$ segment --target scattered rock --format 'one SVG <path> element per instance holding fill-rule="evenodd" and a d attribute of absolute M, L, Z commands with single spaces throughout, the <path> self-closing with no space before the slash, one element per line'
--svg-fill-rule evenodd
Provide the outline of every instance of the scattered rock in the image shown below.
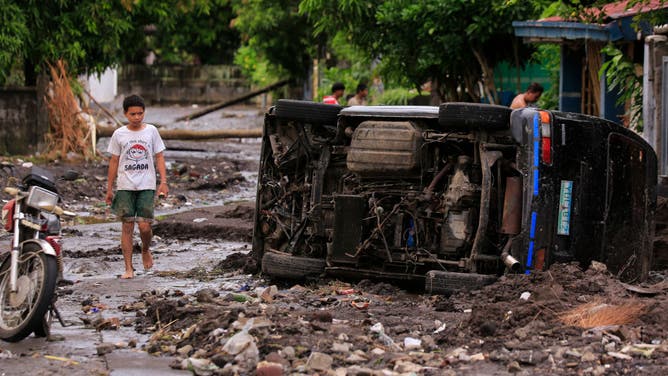
<path fill-rule="evenodd" d="M 114 344 L 116 349 L 128 348 L 128 342 L 120 341 L 121 342 L 117 342 Z"/>
<path fill-rule="evenodd" d="M 263 289 L 260 293 L 259 296 L 263 302 L 271 303 L 278 292 L 278 289 L 276 285 L 272 285 Z"/>
<path fill-rule="evenodd" d="M 182 356 L 188 356 L 193 349 L 193 346 L 189 344 L 187 345 L 186 345 L 177 349 L 176 352 Z"/>
<path fill-rule="evenodd" d="M 401 374 L 412 373 L 417 374 L 421 373 L 424 367 L 421 366 L 417 364 L 407 361 L 400 360 L 396 362 L 393 370 Z"/>
<path fill-rule="evenodd" d="M 262 361 L 257 364 L 256 371 L 256 376 L 281 376 L 284 374 L 283 365 L 279 363 L 275 363 L 264 361 Z"/>
<path fill-rule="evenodd" d="M 97 355 L 101 356 L 112 352 L 116 348 L 115 344 L 111 343 L 102 343 L 96 347 L 97 353 Z"/>
<path fill-rule="evenodd" d="M 332 362 L 333 364 L 333 359 L 330 355 L 318 352 L 312 352 L 308 359 L 306 365 L 307 369 L 318 371 L 325 371 L 331 368 Z"/>
<path fill-rule="evenodd" d="M 197 302 L 204 303 L 211 303 L 213 302 L 215 298 L 220 296 L 219 292 L 213 289 L 209 288 L 198 290 L 195 294 Z"/>
<path fill-rule="evenodd" d="M 512 361 L 508 364 L 507 368 L 508 372 L 512 373 L 516 373 L 521 371 L 522 369 L 517 361 Z"/>

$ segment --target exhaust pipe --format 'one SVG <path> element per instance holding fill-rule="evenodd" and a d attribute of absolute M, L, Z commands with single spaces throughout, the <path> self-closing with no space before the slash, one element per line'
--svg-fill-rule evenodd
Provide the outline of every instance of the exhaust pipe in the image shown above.
<path fill-rule="evenodd" d="M 501 258 L 504 263 L 512 273 L 521 273 L 521 266 L 518 260 L 514 258 L 514 257 L 507 253 L 501 253 Z"/>
<path fill-rule="evenodd" d="M 510 238 L 504 247 L 500 256 L 501 259 L 511 273 L 522 273 L 522 268 L 520 262 L 509 253 L 512 243 L 513 238 Z"/>

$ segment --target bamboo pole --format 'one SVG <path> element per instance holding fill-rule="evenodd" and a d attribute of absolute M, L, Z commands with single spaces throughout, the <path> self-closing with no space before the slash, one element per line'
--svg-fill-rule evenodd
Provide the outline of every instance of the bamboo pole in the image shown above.
<path fill-rule="evenodd" d="M 115 117 L 111 112 L 98 102 L 86 88 L 83 88 L 84 91 L 93 102 L 111 119 L 115 122 L 118 127 L 120 127 L 124 125 L 124 124 Z"/>

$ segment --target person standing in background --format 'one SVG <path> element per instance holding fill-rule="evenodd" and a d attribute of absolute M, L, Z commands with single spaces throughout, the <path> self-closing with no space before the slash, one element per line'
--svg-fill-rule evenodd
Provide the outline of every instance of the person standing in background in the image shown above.
<path fill-rule="evenodd" d="M 344 84 L 340 82 L 337 82 L 332 85 L 331 93 L 332 94 L 327 96 L 323 97 L 323 103 L 330 104 L 339 104 L 339 98 L 341 98 L 344 94 L 345 88 Z"/>
<path fill-rule="evenodd" d="M 539 99 L 543 93 L 544 89 L 539 83 L 535 82 L 529 85 L 526 92 L 518 94 L 513 100 L 510 106 L 511 109 L 517 109 L 527 107 L 535 106 L 535 104 Z"/>
<path fill-rule="evenodd" d="M 367 85 L 362 83 L 361 83 L 357 86 L 356 93 L 356 94 L 348 100 L 347 105 L 350 106 L 359 105 L 363 105 L 361 106 L 367 105 L 368 89 Z"/>

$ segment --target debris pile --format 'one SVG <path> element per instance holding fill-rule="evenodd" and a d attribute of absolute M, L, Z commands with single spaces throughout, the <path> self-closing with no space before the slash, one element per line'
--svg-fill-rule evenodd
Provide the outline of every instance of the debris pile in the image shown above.
<path fill-rule="evenodd" d="M 222 374 L 277 375 L 295 373 L 394 375 L 410 373 L 423 374 L 457 373 L 465 369 L 471 372 L 520 372 L 562 374 L 572 373 L 574 368 L 594 374 L 656 370 L 668 366 L 665 318 L 666 300 L 641 296 L 627 289 L 603 268 L 593 268 L 583 271 L 575 264 L 560 264 L 548 271 L 529 275 L 504 276 L 496 283 L 478 291 L 454 294 L 448 297 L 415 294 L 391 285 L 364 280 L 354 285 L 335 281 L 323 281 L 309 286 L 243 285 L 232 291 L 228 285 L 200 290 L 193 294 L 150 292 L 141 297 L 146 309 L 138 309 L 137 330 L 152 335 L 144 349 L 151 354 L 176 356 L 172 368 L 192 370 L 197 375 Z M 564 320 L 577 312 L 608 312 L 608 307 L 617 307 L 614 323 L 606 319 L 612 316 L 605 314 L 589 324 L 579 319 Z"/>

